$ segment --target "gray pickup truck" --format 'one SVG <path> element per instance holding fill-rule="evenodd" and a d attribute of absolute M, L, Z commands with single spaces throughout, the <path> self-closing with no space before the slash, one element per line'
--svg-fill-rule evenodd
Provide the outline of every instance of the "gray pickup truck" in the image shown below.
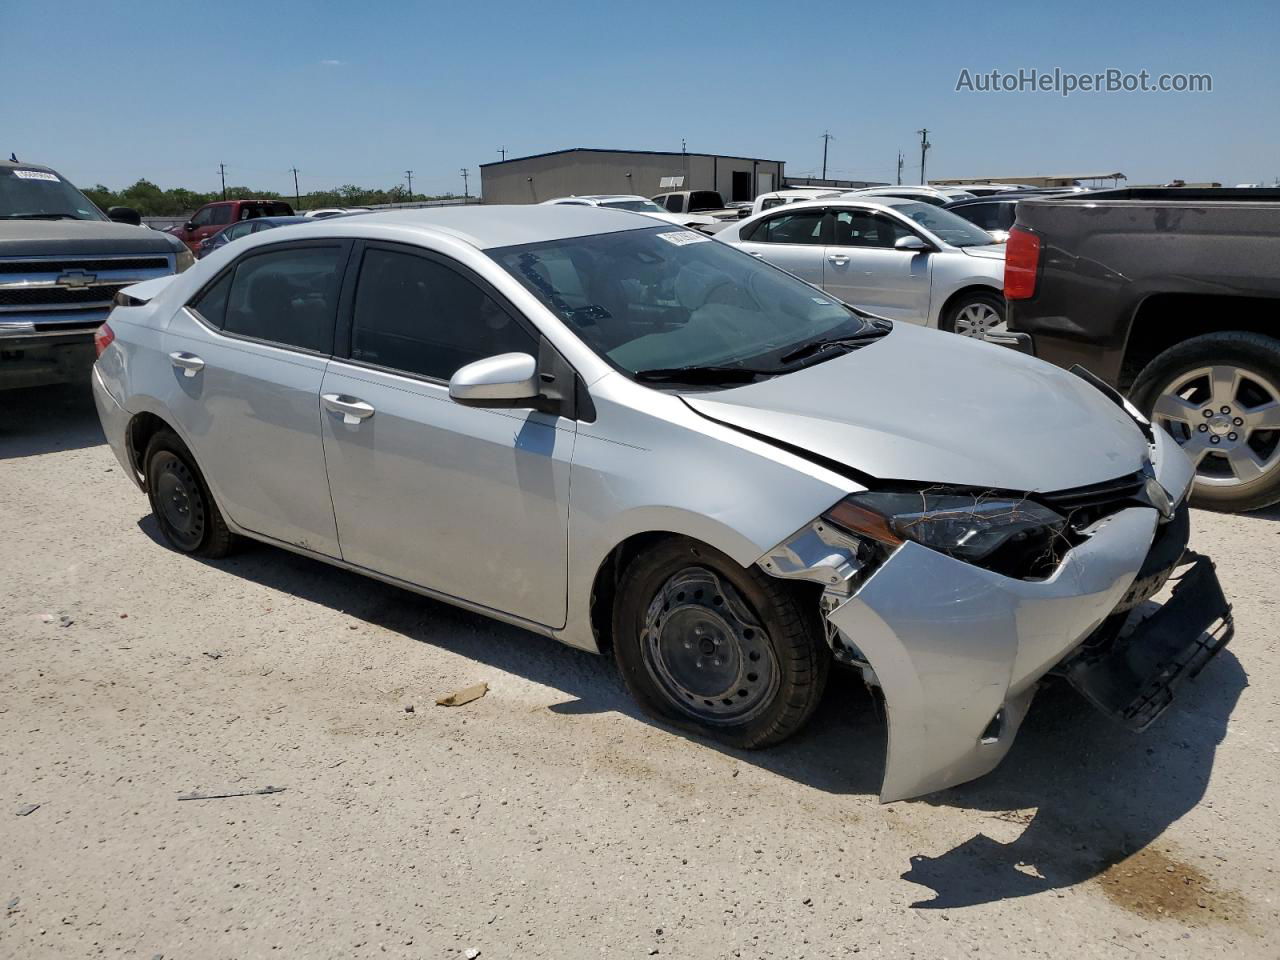
<path fill-rule="evenodd" d="M 112 208 L 108 217 L 68 181 L 50 167 L 0 159 L 0 390 L 86 379 L 94 359 L 94 334 L 110 311 L 116 292 L 127 285 L 181 271 L 193 262 L 192 255 L 179 239 L 141 226 L 138 214 L 127 208 Z"/>
<path fill-rule="evenodd" d="M 1280 189 L 1134 188 L 1019 201 L 1006 252 L 1005 292 L 1009 343 L 1063 367 L 1079 364 L 1129 396 L 1135 406 L 1169 431 L 1197 464 L 1193 505 L 1220 510 L 1251 510 L 1280 502 Z"/>

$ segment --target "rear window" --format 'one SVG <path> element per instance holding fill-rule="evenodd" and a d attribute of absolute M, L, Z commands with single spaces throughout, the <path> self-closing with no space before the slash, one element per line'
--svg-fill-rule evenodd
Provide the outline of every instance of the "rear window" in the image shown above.
<path fill-rule="evenodd" d="M 719 209 L 723 207 L 723 199 L 717 191 L 694 191 L 690 194 L 689 211 L 694 211 L 710 209 Z"/>

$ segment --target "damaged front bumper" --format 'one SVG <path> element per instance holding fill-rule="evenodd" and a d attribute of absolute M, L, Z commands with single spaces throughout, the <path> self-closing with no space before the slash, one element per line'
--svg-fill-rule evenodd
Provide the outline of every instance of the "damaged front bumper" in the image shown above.
<path fill-rule="evenodd" d="M 1146 727 L 1169 703 L 1175 686 L 1194 675 L 1231 638 L 1230 613 L 1209 560 L 1197 557 L 1163 611 L 1124 633 L 1129 611 L 1157 591 L 1181 561 L 1186 541 L 1186 505 L 1164 525 L 1156 508 L 1127 506 L 1096 522 L 1045 580 L 1020 580 L 979 567 L 908 540 L 869 573 L 858 566 L 856 538 L 820 520 L 761 559 L 761 566 L 772 575 L 823 582 L 823 608 L 836 658 L 861 666 L 869 682 L 882 688 L 888 716 L 888 751 L 880 798 L 884 802 L 918 796 L 970 780 L 992 770 L 1008 752 L 1040 680 L 1051 671 L 1060 672 L 1097 706 L 1134 728 Z M 1157 437 L 1156 475 L 1176 503 L 1190 482 L 1180 455 Z"/>

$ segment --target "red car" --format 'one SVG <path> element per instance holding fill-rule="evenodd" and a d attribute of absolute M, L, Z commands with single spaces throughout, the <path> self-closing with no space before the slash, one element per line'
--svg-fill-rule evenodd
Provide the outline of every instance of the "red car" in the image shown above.
<path fill-rule="evenodd" d="M 194 252 L 202 240 L 235 222 L 269 216 L 292 216 L 295 212 L 287 202 L 276 200 L 251 200 L 220 201 L 207 204 L 197 210 L 190 220 L 183 225 L 171 228 L 168 232 L 182 240 Z"/>

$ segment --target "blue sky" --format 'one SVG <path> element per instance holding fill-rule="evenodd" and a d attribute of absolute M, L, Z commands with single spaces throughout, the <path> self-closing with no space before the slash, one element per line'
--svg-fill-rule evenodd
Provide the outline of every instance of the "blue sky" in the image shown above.
<path fill-rule="evenodd" d="M 1273 4 L 1253 3 L 906 3 L 651 2 L 323 3 L 298 1 L 48 3 L 0 3 L 0 151 L 55 166 L 75 182 L 121 187 L 143 176 L 162 185 L 212 190 L 222 161 L 230 182 L 290 193 L 296 164 L 304 191 L 347 183 L 390 187 L 411 167 L 416 191 L 461 191 L 460 167 L 470 167 L 474 191 L 478 164 L 495 160 L 502 145 L 511 157 L 577 145 L 678 151 L 683 136 L 692 150 L 785 160 L 792 175 L 818 172 L 823 130 L 831 131 L 830 176 L 891 180 L 898 149 L 908 155 L 904 180 L 918 177 L 918 128 L 930 129 L 929 173 L 937 177 L 1121 170 L 1137 183 L 1171 179 L 1269 182 L 1280 175 L 1280 22 Z M 956 93 L 959 72 L 1055 68 L 1081 73 L 1105 70 L 1211 73 L 1213 93 L 1007 94 Z"/>

